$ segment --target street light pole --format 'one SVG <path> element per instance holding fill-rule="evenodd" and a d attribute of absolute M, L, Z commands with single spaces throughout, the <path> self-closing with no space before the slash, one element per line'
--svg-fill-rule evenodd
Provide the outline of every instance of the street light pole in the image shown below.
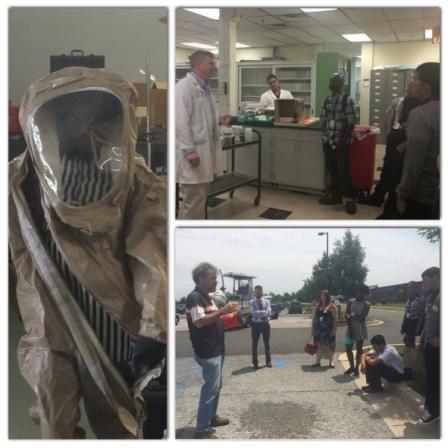
<path fill-rule="evenodd" d="M 326 290 L 329 286 L 329 233 L 327 232 L 319 232 L 318 235 L 321 236 L 325 235 L 326 237 L 326 264 L 327 282 L 327 286 Z"/>

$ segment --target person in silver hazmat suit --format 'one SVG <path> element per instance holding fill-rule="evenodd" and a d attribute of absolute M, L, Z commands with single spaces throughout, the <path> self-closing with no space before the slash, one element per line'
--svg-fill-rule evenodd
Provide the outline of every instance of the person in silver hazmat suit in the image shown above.
<path fill-rule="evenodd" d="M 136 132 L 136 92 L 131 83 L 105 70 L 71 67 L 53 73 L 32 83 L 25 94 L 20 107 L 20 121 L 28 149 L 10 163 L 9 226 L 10 251 L 17 278 L 17 299 L 25 330 L 17 348 L 20 371 L 35 393 L 36 401 L 30 409 L 31 418 L 39 424 L 43 438 L 80 438 L 86 433 L 79 426 L 80 415 L 79 402 L 83 398 L 89 423 L 98 438 L 141 438 L 143 423 L 151 411 L 144 403 L 145 389 L 164 372 L 167 334 L 166 223 L 166 187 L 135 154 Z"/>

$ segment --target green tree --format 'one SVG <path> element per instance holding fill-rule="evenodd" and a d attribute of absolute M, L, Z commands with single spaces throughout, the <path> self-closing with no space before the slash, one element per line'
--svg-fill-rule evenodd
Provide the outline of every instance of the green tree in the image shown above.
<path fill-rule="evenodd" d="M 299 293 L 300 299 L 304 301 L 312 301 L 319 298 L 321 290 L 326 289 L 333 295 L 337 294 L 341 294 L 347 297 L 352 296 L 357 285 L 364 283 L 368 272 L 368 268 L 365 264 L 365 250 L 362 246 L 358 236 L 354 236 L 349 229 L 344 234 L 343 239 L 335 242 L 333 251 L 329 256 L 327 261 L 326 252 L 317 262 L 313 267 L 311 277 L 305 281 L 303 286 Z"/>
<path fill-rule="evenodd" d="M 417 233 L 421 236 L 425 238 L 431 243 L 439 243 L 440 241 L 440 228 L 419 228 L 418 230 L 417 228 Z"/>

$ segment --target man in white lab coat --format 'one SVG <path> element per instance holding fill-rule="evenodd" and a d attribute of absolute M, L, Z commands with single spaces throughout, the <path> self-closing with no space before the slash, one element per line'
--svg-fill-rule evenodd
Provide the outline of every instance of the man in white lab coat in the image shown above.
<path fill-rule="evenodd" d="M 175 87 L 176 117 L 176 180 L 181 186 L 183 198 L 179 213 L 179 219 L 204 219 L 209 185 L 213 178 L 221 148 L 219 124 L 225 125 L 230 122 L 230 116 L 219 116 L 215 99 L 209 87 L 208 82 L 215 70 L 215 58 L 212 52 L 197 50 L 190 57 L 191 72 L 178 82 Z"/>
<path fill-rule="evenodd" d="M 266 80 L 269 87 L 269 90 L 262 94 L 260 100 L 261 105 L 263 109 L 274 109 L 276 99 L 294 99 L 293 95 L 289 91 L 281 89 L 279 81 L 276 75 L 272 74 L 269 74 Z"/>

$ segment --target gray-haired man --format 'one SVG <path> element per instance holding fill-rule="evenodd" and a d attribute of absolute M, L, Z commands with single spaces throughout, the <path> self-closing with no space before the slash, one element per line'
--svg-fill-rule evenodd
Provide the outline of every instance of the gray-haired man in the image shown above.
<path fill-rule="evenodd" d="M 230 116 L 219 116 L 215 99 L 209 87 L 208 82 L 216 68 L 214 54 L 207 51 L 197 50 L 190 57 L 191 72 L 177 83 L 175 88 L 176 136 L 176 181 L 180 184 L 183 194 L 183 201 L 179 213 L 179 219 L 204 219 L 209 185 L 217 168 L 217 162 L 221 149 L 219 125 L 230 123 Z"/>
<path fill-rule="evenodd" d="M 195 437 L 200 439 L 217 438 L 212 427 L 228 425 L 229 420 L 218 416 L 217 411 L 222 383 L 222 371 L 225 347 L 224 342 L 224 330 L 219 316 L 233 312 L 235 305 L 230 302 L 219 309 L 208 294 L 216 290 L 217 282 L 217 268 L 209 263 L 204 262 L 195 267 L 192 274 L 196 288 L 188 295 L 186 305 L 186 315 L 191 339 L 194 351 L 195 360 L 201 368 L 204 382 L 201 389 L 199 402 Z"/>

